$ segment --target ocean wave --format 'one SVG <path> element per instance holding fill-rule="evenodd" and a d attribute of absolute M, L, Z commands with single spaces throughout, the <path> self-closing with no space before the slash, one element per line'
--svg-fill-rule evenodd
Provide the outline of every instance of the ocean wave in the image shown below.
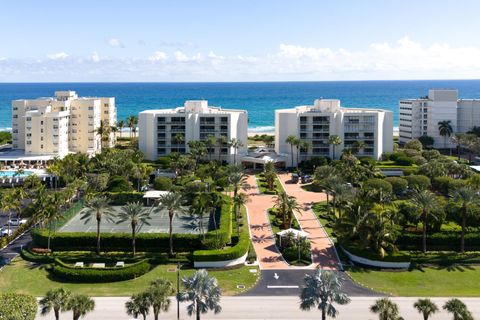
<path fill-rule="evenodd" d="M 248 130 L 249 132 L 260 133 L 274 132 L 275 131 L 275 127 L 273 126 L 259 126 L 257 127 L 249 127 Z"/>

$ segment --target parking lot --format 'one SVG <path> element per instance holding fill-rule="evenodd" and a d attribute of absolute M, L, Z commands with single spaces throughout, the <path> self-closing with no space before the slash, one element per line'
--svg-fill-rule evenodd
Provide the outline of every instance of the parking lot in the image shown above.
<path fill-rule="evenodd" d="M 139 231 L 141 233 L 167 233 L 169 229 L 169 219 L 168 214 L 165 210 L 160 213 L 151 213 L 149 221 L 150 225 L 144 225 L 140 226 Z M 173 233 L 181 233 L 200 234 L 199 224 L 199 220 L 191 217 L 187 214 L 182 214 L 174 218 L 173 223 Z M 81 211 L 63 226 L 59 231 L 62 232 L 96 232 L 96 221 L 94 217 L 87 223 L 83 220 L 81 218 L 83 211 Z M 104 217 L 101 224 L 101 232 L 131 232 L 131 227 L 128 221 L 118 224 L 114 221 L 107 221 Z M 209 225 L 209 217 L 204 217 L 203 222 L 204 228 L 206 232 Z M 119 212 L 121 207 L 112 206 L 111 209 L 115 212 Z M 150 207 L 145 207 L 145 210 L 150 210 Z"/>
<path fill-rule="evenodd" d="M 9 218 L 8 215 L 4 214 L 0 214 L 0 229 L 8 229 L 8 222 Z M 11 232 L 13 233 L 18 227 L 19 226 L 15 226 L 11 225 L 10 228 Z"/>

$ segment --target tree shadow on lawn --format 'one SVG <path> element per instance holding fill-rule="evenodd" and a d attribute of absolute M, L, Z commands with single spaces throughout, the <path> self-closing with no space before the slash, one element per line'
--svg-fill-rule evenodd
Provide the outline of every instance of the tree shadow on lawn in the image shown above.
<path fill-rule="evenodd" d="M 473 271 L 477 269 L 473 266 L 468 264 L 460 264 L 456 263 L 458 264 L 452 264 L 436 266 L 422 265 L 417 265 L 413 267 L 408 271 L 412 271 L 416 270 L 425 273 L 425 268 L 427 268 L 439 271 L 441 270 L 445 270 L 449 272 L 464 272 L 467 270 Z"/>

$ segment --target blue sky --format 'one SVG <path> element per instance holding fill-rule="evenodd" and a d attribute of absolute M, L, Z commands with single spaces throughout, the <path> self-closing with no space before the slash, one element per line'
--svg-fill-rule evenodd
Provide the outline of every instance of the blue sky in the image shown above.
<path fill-rule="evenodd" d="M 479 78 L 480 66 L 480 36 L 479 1 L 446 0 L 398 1 L 349 0 L 285 1 L 223 1 L 219 0 L 187 1 L 19 1 L 2 2 L 0 16 L 0 81 L 225 81 L 415 79 Z"/>

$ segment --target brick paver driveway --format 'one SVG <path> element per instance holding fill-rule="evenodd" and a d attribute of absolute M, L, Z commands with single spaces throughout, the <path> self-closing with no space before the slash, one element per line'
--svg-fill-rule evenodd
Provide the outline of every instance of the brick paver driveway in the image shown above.
<path fill-rule="evenodd" d="M 327 200 L 326 199 L 326 195 L 323 193 L 310 192 L 302 189 L 300 183 L 294 184 L 289 182 L 290 178 L 290 174 L 280 174 L 278 176 L 287 194 L 295 197 L 302 208 L 300 214 L 296 213 L 295 214 L 303 231 L 309 233 L 308 239 L 310 240 L 312 249 L 312 261 L 315 266 L 318 266 L 323 269 L 339 269 L 339 260 L 334 245 L 311 209 L 313 203 Z"/>

